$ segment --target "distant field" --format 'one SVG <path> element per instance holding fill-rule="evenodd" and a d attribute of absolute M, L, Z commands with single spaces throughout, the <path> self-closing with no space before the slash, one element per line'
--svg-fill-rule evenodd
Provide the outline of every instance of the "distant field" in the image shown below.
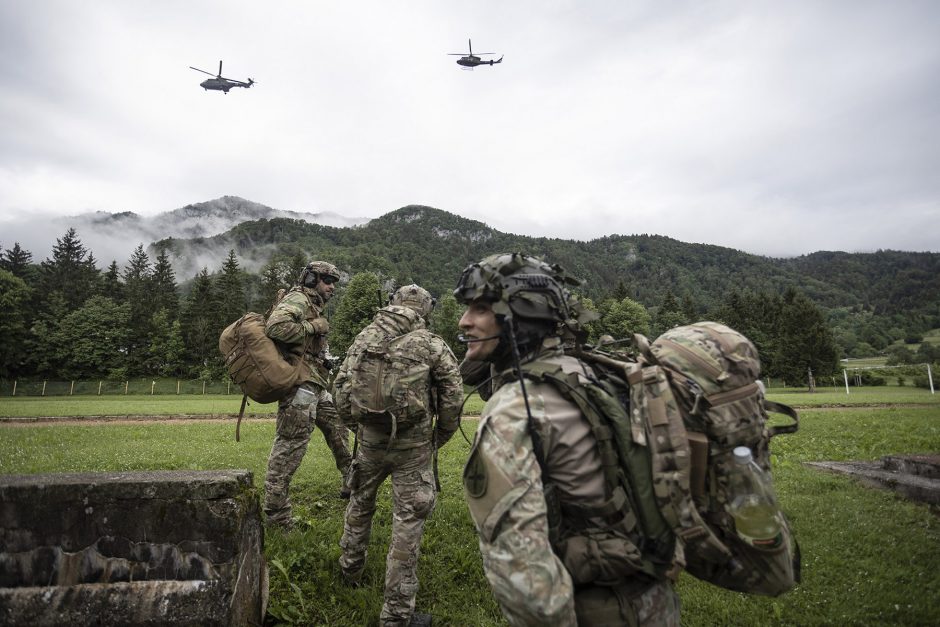
<path fill-rule="evenodd" d="M 233 395 L 120 395 L 121 396 L 0 397 L 0 418 L 23 417 L 27 418 L 56 417 L 197 416 L 237 416 L 241 398 Z M 893 386 L 851 387 L 848 395 L 843 388 L 820 388 L 812 395 L 801 388 L 774 388 L 769 391 L 768 398 L 799 407 L 838 406 L 870 406 L 908 404 L 940 404 L 940 389 L 936 395 L 925 389 Z M 247 415 L 273 416 L 277 409 L 276 403 L 260 404 L 250 402 L 245 411 Z M 462 415 L 477 416 L 481 413 L 484 403 L 476 394 L 467 399 Z"/>

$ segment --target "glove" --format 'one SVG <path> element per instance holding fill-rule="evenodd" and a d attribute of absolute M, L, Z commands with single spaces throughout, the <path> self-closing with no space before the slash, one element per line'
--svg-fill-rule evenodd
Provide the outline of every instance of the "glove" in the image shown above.
<path fill-rule="evenodd" d="M 302 321 L 302 325 L 307 335 L 325 335 L 329 330 L 329 322 L 324 318 L 320 317 L 311 321 L 307 320 Z"/>

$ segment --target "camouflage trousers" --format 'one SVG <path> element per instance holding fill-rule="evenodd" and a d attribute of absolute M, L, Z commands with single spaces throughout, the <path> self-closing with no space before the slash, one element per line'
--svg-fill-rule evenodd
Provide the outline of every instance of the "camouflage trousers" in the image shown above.
<path fill-rule="evenodd" d="M 665 580 L 656 583 L 639 585 L 628 583 L 618 587 L 592 586 L 575 589 L 575 610 L 579 626 L 653 626 L 680 627 L 680 602 L 671 580 Z"/>
<path fill-rule="evenodd" d="M 280 402 L 276 420 L 276 434 L 268 462 L 265 484 L 265 494 L 264 509 L 269 523 L 288 525 L 291 517 L 291 505 L 289 495 L 289 486 L 292 478 L 302 461 L 308 446 L 314 426 L 319 427 L 334 457 L 337 468 L 345 480 L 351 461 L 348 445 L 348 429 L 340 423 L 332 397 L 329 392 L 312 383 L 305 383 L 291 395 Z"/>
<path fill-rule="evenodd" d="M 391 475 L 393 505 L 392 535 L 386 561 L 384 601 L 380 616 L 380 625 L 408 625 L 415 608 L 415 600 L 418 589 L 417 566 L 425 521 L 435 507 L 436 495 L 431 445 L 404 450 L 389 450 L 360 445 L 350 473 L 351 497 L 345 513 L 344 531 L 340 543 L 342 553 L 339 562 L 346 580 L 358 581 L 364 569 L 378 490 L 386 478 Z"/>

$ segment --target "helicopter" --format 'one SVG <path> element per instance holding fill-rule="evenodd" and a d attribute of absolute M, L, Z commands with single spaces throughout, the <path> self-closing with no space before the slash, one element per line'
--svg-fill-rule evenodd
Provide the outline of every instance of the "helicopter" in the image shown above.
<path fill-rule="evenodd" d="M 503 58 L 502 54 L 498 60 L 482 60 L 480 55 L 493 55 L 496 53 L 479 53 L 475 56 L 472 51 L 472 44 L 470 39 L 468 39 L 469 55 L 463 55 L 463 53 L 447 53 L 451 56 L 461 56 L 461 58 L 456 61 L 457 64 L 470 69 L 480 65 L 489 65 L 491 66 L 502 62 Z"/>
<path fill-rule="evenodd" d="M 204 81 L 199 85 L 206 90 L 220 90 L 227 94 L 232 87 L 239 87 L 250 88 L 255 82 L 252 78 L 248 78 L 247 82 L 230 79 L 225 78 L 221 76 L 222 62 L 220 59 L 219 70 L 217 75 L 213 75 L 209 72 L 190 66 L 189 68 L 215 77 Z"/>

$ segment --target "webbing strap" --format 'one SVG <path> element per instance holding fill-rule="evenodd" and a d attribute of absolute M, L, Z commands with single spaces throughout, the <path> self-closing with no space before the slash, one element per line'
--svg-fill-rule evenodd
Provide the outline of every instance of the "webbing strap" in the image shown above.
<path fill-rule="evenodd" d="M 794 421 L 790 424 L 775 426 L 769 428 L 769 434 L 771 438 L 778 434 L 789 433 L 793 433 L 797 431 L 799 426 L 799 416 L 795 409 L 787 405 L 764 399 L 763 404 L 766 411 L 781 414 L 789 416 Z"/>

